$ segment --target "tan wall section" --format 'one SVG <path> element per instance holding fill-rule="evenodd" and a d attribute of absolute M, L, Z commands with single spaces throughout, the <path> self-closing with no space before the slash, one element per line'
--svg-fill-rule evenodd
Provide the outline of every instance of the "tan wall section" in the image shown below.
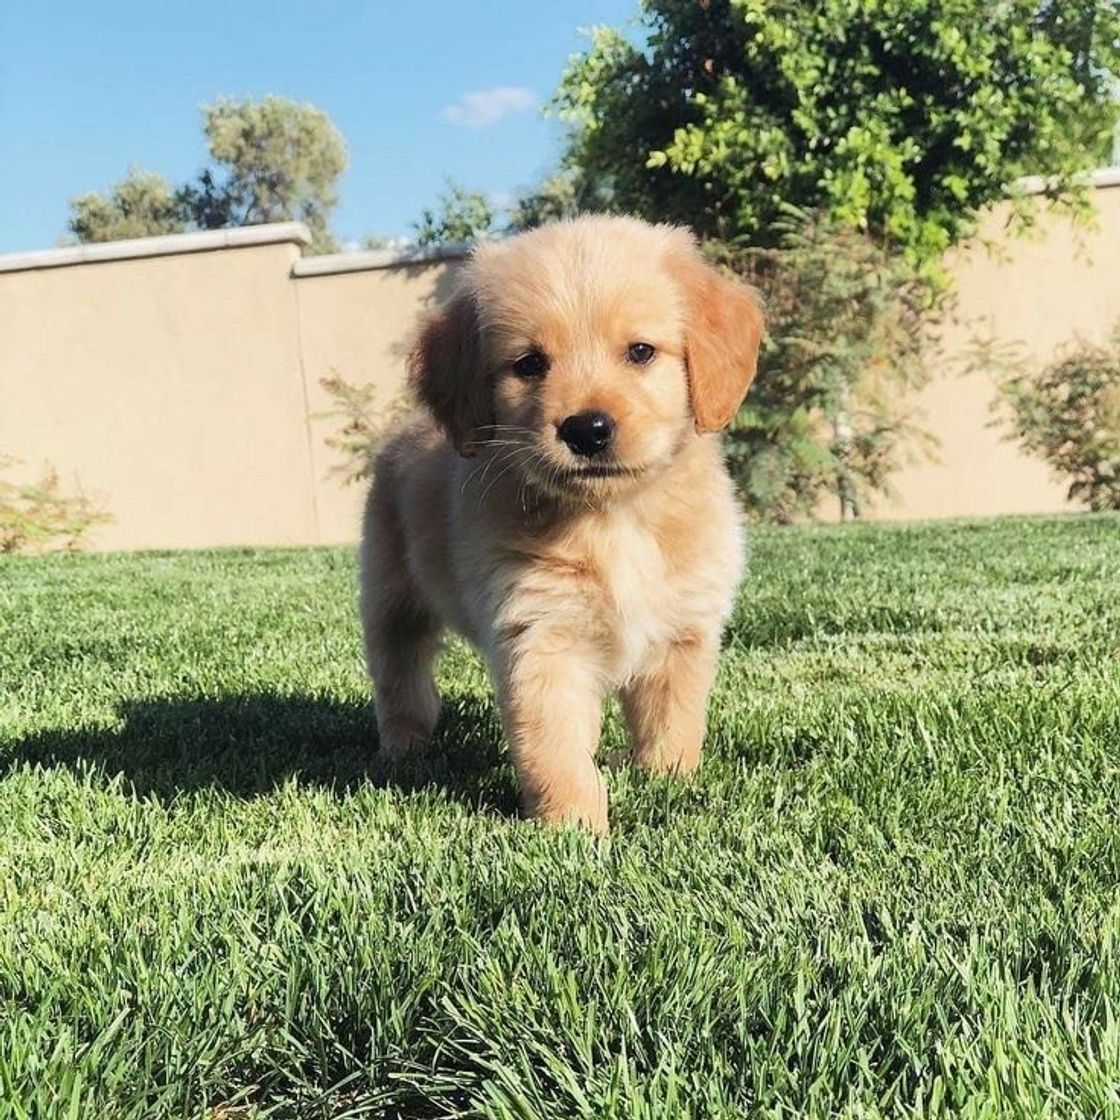
<path fill-rule="evenodd" d="M 352 384 L 373 383 L 377 389 L 376 404 L 388 406 L 404 393 L 404 351 L 421 309 L 434 305 L 445 295 L 452 270 L 447 264 L 436 262 L 421 265 L 302 276 L 295 280 L 302 344 L 303 366 L 312 416 L 312 462 L 321 542 L 343 542 L 356 540 L 364 491 L 357 485 L 342 486 L 337 471 L 342 457 L 326 445 L 325 438 L 339 429 L 339 422 L 321 418 L 334 404 L 320 383 L 333 372 Z"/>
<path fill-rule="evenodd" d="M 46 462 L 56 467 L 67 490 L 78 480 L 87 494 L 112 513 L 114 522 L 96 530 L 92 543 L 104 549 L 302 543 L 316 539 L 309 443 L 290 269 L 299 249 L 283 244 L 0 273 L 0 449 L 36 469 Z"/>
<path fill-rule="evenodd" d="M 996 209 L 981 232 L 998 246 L 994 253 L 977 243 L 948 262 L 957 288 L 957 320 L 943 330 L 940 369 L 917 403 L 924 417 L 922 426 L 939 438 L 938 461 L 911 464 L 892 479 L 894 497 L 880 502 L 872 517 L 913 519 L 996 514 L 1060 512 L 1080 508 L 1066 501 L 1066 485 L 1056 478 L 1041 460 L 1028 457 L 993 424 L 992 404 L 998 396 L 994 378 L 983 372 L 961 373 L 961 364 L 975 336 L 1022 343 L 1024 355 L 1035 364 L 1047 360 L 1076 334 L 1100 343 L 1120 316 L 1120 185 L 1094 192 L 1098 212 L 1096 229 L 1088 230 L 1056 217 L 1043 220 L 1041 237 L 1031 240 L 1005 238 L 1006 207 Z"/>

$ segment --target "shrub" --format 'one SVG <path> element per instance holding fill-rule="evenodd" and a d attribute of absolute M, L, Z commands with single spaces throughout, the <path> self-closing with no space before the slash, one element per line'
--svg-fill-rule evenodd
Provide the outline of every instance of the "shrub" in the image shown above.
<path fill-rule="evenodd" d="M 50 467 L 38 482 L 25 484 L 15 483 L 0 477 L 0 553 L 12 553 L 23 550 L 47 548 L 51 543 L 61 543 L 67 550 L 74 550 L 81 546 L 84 536 L 93 525 L 111 520 L 107 513 L 97 510 L 84 494 L 69 498 L 61 493 L 57 472 Z M 0 455 L 0 472 L 17 465 L 20 460 Z"/>
<path fill-rule="evenodd" d="M 320 384 L 332 399 L 332 407 L 314 416 L 316 420 L 331 421 L 340 426 L 335 434 L 325 437 L 325 445 L 340 454 L 341 459 L 330 471 L 346 485 L 362 482 L 372 476 L 374 455 L 402 414 L 408 410 L 408 402 L 402 395 L 395 398 L 384 409 L 377 406 L 378 389 L 373 383 L 357 384 L 346 381 L 336 371 L 320 380 Z"/>
<path fill-rule="evenodd" d="M 1096 345 L 1080 340 L 1069 346 L 1038 374 L 1024 368 L 1022 361 L 1006 363 L 1013 375 L 1003 379 L 1002 400 L 1011 432 L 1028 452 L 1044 459 L 1057 474 L 1069 481 L 1068 498 L 1085 502 L 1093 511 L 1120 509 L 1120 320 L 1105 345 Z"/>
<path fill-rule="evenodd" d="M 449 180 L 445 192 L 440 195 L 435 208 L 424 208 L 419 220 L 413 223 L 415 245 L 421 248 L 443 245 L 458 245 L 486 239 L 494 235 L 497 227 L 497 216 L 487 195 L 483 192 L 470 190 Z"/>
<path fill-rule="evenodd" d="M 750 249 L 710 242 L 710 254 L 758 287 L 767 310 L 768 330 L 759 375 L 727 435 L 728 460 L 748 511 L 761 519 L 782 522 L 813 513 L 831 495 L 839 501 L 842 519 L 857 518 L 871 493 L 889 493 L 889 477 L 910 450 L 928 448 L 933 440 L 918 427 L 909 403 L 913 393 L 929 380 L 924 355 L 940 313 L 945 294 L 902 256 L 863 233 L 818 215 L 787 209 L 777 249 Z"/>

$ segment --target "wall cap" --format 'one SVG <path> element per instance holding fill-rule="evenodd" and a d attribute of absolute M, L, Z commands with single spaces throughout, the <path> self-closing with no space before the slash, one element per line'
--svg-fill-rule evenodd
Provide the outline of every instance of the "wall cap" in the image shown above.
<path fill-rule="evenodd" d="M 1083 182 L 1092 188 L 1101 189 L 1120 186 L 1120 167 L 1105 167 L 1085 174 Z M 1035 175 L 1019 179 L 1012 186 L 1011 194 L 1016 195 L 1033 195 L 1045 193 L 1049 185 L 1056 182 L 1055 178 Z"/>
<path fill-rule="evenodd" d="M 306 245 L 311 241 L 311 233 L 303 222 L 284 222 L 209 231 L 202 231 L 78 245 L 46 250 L 0 254 L 0 272 L 14 272 L 100 262 L 134 259 L 282 243 Z"/>
<path fill-rule="evenodd" d="M 291 274 L 295 277 L 319 276 L 370 270 L 386 269 L 416 264 L 434 263 L 461 259 L 468 255 L 471 247 L 468 243 L 453 243 L 415 249 L 358 251 L 302 257 L 293 263 Z"/>

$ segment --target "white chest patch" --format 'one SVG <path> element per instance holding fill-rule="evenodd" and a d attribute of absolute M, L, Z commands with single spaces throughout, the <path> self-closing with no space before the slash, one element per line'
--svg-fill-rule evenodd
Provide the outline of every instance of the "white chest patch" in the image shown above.
<path fill-rule="evenodd" d="M 680 628 L 682 620 L 681 590 L 670 581 L 665 557 L 653 534 L 635 519 L 617 518 L 593 543 L 595 558 L 607 599 L 606 607 L 610 613 L 614 640 L 613 676 L 620 682 L 638 671 L 653 649 L 671 640 Z"/>

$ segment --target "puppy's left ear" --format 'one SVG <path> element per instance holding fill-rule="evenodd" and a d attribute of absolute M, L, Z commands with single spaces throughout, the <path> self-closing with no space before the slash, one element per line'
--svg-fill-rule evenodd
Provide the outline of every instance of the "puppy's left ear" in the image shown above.
<path fill-rule="evenodd" d="M 697 432 L 716 432 L 728 425 L 738 410 L 756 373 L 759 348 L 764 326 L 764 318 L 754 290 L 723 275 L 700 258 L 696 249 L 678 259 L 675 275 L 685 297 L 685 347 L 691 405 Z"/>

